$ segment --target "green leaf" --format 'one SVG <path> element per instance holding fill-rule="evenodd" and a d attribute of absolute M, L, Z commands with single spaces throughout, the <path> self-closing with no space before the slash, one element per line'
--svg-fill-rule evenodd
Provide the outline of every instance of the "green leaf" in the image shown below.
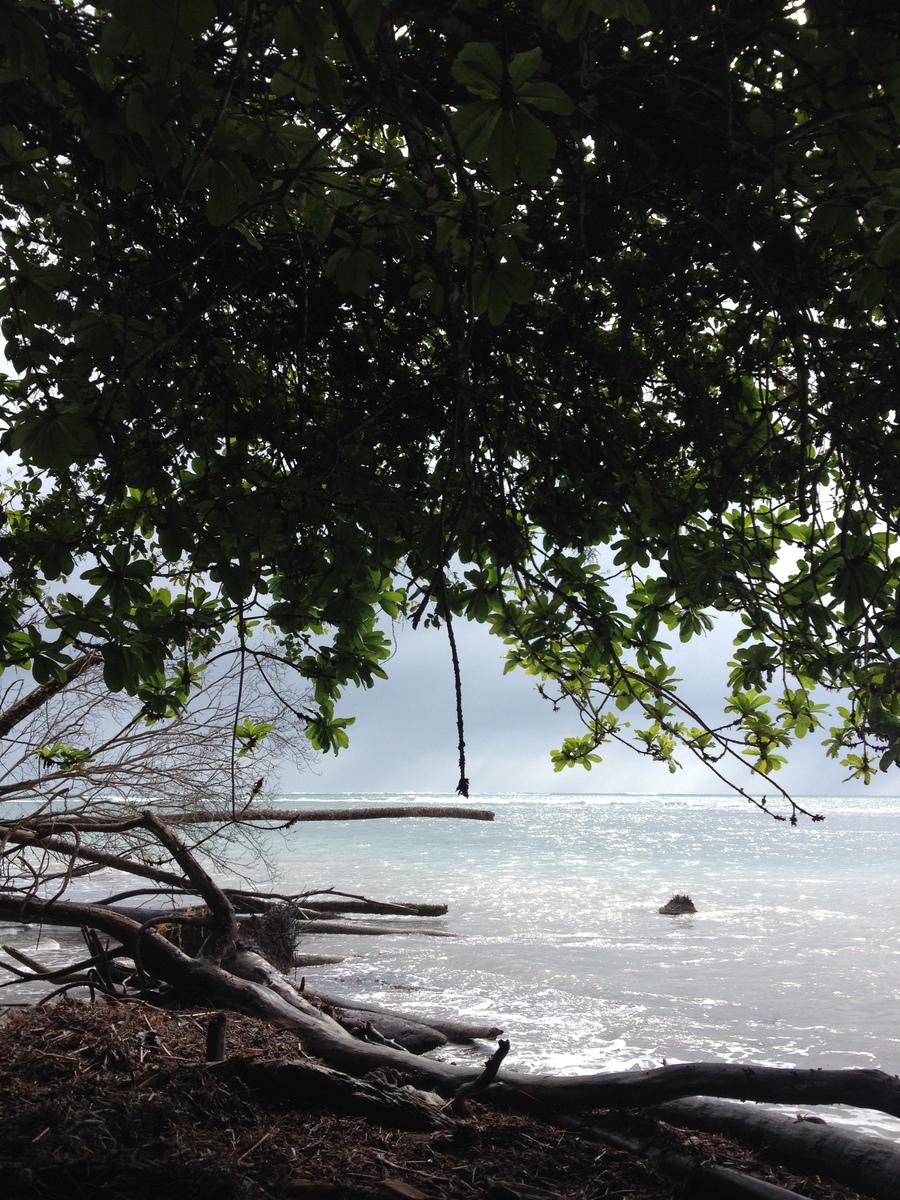
<path fill-rule="evenodd" d="M 375 252 L 367 248 L 343 247 L 330 256 L 325 265 L 326 276 L 334 279 L 342 291 L 364 296 L 372 285 L 373 277 L 379 277 L 383 272 L 383 262 Z"/>
<path fill-rule="evenodd" d="M 474 277 L 473 308 L 476 316 L 487 314 L 490 323 L 496 326 L 502 324 L 515 304 L 525 304 L 532 298 L 532 272 L 529 267 L 516 263 L 502 263 L 487 269 L 476 271 Z"/>
<path fill-rule="evenodd" d="M 542 61 L 542 52 L 540 47 L 516 54 L 511 61 L 508 68 L 509 81 L 517 98 L 520 97 L 522 87 L 535 73 L 540 68 Z"/>
<path fill-rule="evenodd" d="M 109 644 L 102 649 L 104 664 L 103 673 L 104 683 L 111 692 L 117 693 L 126 689 L 126 673 L 124 659 L 121 648 L 115 645 Z"/>
<path fill-rule="evenodd" d="M 515 167 L 518 149 L 517 131 L 513 111 L 499 110 L 488 145 L 486 158 L 488 167 L 498 188 L 504 190 L 513 186 L 516 180 L 516 172 Z"/>
<path fill-rule="evenodd" d="M 17 424 L 10 433 L 7 443 L 10 449 L 19 451 L 25 461 L 44 469 L 61 470 L 77 462 L 92 459 L 98 450 L 95 435 L 90 425 L 79 416 L 50 412 L 40 414 Z"/>
<path fill-rule="evenodd" d="M 209 174 L 209 190 L 206 211 L 207 220 L 214 226 L 221 226 L 226 224 L 234 217 L 240 206 L 240 193 L 234 175 L 224 164 L 217 162 L 212 164 Z"/>
<path fill-rule="evenodd" d="M 120 22 L 133 33 L 146 58 L 147 64 L 153 74 L 164 81 L 172 81 L 190 61 L 194 52 L 195 40 L 216 18 L 215 0 L 152 0 L 151 4 L 143 0 L 107 0 L 107 6 Z"/>
<path fill-rule="evenodd" d="M 7 162 L 14 163 L 21 161 L 24 155 L 25 136 L 21 131 L 12 126 L 0 126 L 0 153 Z"/>
<path fill-rule="evenodd" d="M 474 43 L 467 43 L 459 53 L 452 66 L 451 71 L 454 78 L 471 92 L 484 99 L 498 99 L 501 95 L 503 75 L 503 63 L 495 46 L 490 43 Z"/>
<path fill-rule="evenodd" d="M 480 101 L 465 106 L 452 115 L 451 122 L 463 152 L 476 162 L 483 161 L 487 158 L 495 128 L 504 111 L 498 104 L 491 101 Z"/>
<path fill-rule="evenodd" d="M 515 96 L 518 103 L 564 116 L 571 115 L 574 111 L 575 105 L 569 96 L 558 86 L 549 82 L 527 84 L 516 91 Z"/>
<path fill-rule="evenodd" d="M 573 41 L 582 33 L 592 14 L 592 7 L 588 0 L 545 0 L 542 10 L 542 15 L 547 21 L 555 23 L 559 36 L 566 41 Z"/>
<path fill-rule="evenodd" d="M 891 226 L 883 235 L 874 254 L 874 260 L 877 266 L 884 267 L 888 266 L 895 262 L 900 255 L 900 221 Z"/>
<path fill-rule="evenodd" d="M 360 43 L 365 47 L 370 46 L 375 37 L 381 20 L 383 9 L 383 0 L 346 0 L 345 9 Z"/>
<path fill-rule="evenodd" d="M 545 124 L 523 109 L 517 109 L 513 114 L 515 156 L 521 176 L 524 182 L 534 185 L 542 183 L 548 176 L 550 165 L 557 148 L 556 138 Z"/>

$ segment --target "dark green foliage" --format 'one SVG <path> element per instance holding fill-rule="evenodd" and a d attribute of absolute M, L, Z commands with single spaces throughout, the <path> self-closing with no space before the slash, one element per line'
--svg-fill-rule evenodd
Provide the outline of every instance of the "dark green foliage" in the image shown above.
<path fill-rule="evenodd" d="M 122 0 L 94 7 L 57 0 L 1 1 L 0 164 L 4 248 L 3 331 L 14 374 L 5 385 L 3 448 L 25 464 L 7 488 L 0 640 L 6 663 L 30 663 L 38 681 L 53 678 L 86 646 L 101 646 L 108 686 L 142 695 L 151 712 L 178 705 L 196 665 L 235 627 L 246 642 L 253 618 L 272 623 L 286 655 L 316 687 L 308 732 L 317 747 L 336 750 L 348 737 L 332 708 L 343 687 L 379 679 L 388 650 L 380 616 L 473 617 L 509 641 L 511 659 L 579 706 L 587 729 L 563 745 L 556 763 L 592 765 L 602 741 L 624 738 L 667 762 L 682 744 L 714 765 L 735 751 L 764 774 L 780 766 L 786 745 L 818 727 L 817 686 L 850 694 L 828 748 L 862 778 L 898 759 L 900 591 L 897 563 L 897 281 L 900 270 L 900 20 L 888 5 L 866 1 L 548 0 L 537 3 L 253 0 Z M 712 730 L 678 701 L 664 638 L 692 639 L 716 611 L 742 613 L 725 729 Z"/>

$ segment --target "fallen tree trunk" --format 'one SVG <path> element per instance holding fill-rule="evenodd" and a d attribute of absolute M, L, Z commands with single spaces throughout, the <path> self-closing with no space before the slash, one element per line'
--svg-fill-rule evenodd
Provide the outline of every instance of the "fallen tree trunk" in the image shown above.
<path fill-rule="evenodd" d="M 615 1072 L 556 1079 L 547 1076 L 510 1078 L 506 1073 L 499 1078 L 502 1084 L 525 1089 L 539 1096 L 540 1100 L 563 1111 L 585 1111 L 596 1108 L 625 1108 L 644 1107 L 686 1097 L 703 1095 L 719 1098 L 793 1104 L 840 1104 L 879 1110 L 893 1116 L 900 1116 L 900 1079 L 875 1069 L 821 1070 L 786 1068 L 711 1062 L 696 1062 L 639 1071 Z"/>
<path fill-rule="evenodd" d="M 333 1011 L 333 1015 L 341 1026 L 356 1036 L 366 1037 L 376 1041 L 380 1040 L 397 1045 L 414 1054 L 423 1054 L 447 1044 L 448 1040 L 445 1035 L 424 1023 L 390 1015 L 378 1016 L 372 1012 L 350 1007 L 342 1007 Z"/>
<path fill-rule="evenodd" d="M 837 1181 L 858 1189 L 878 1200 L 895 1200 L 900 1190 L 900 1145 L 884 1138 L 873 1137 L 807 1119 L 792 1119 L 784 1115 L 730 1102 L 701 1099 L 684 1099 L 653 1108 L 652 1115 L 679 1127 L 728 1135 L 736 1138 L 755 1151 L 799 1172 L 825 1174 Z"/>
<path fill-rule="evenodd" d="M 429 937 L 452 938 L 457 936 L 447 931 L 420 928 L 410 929 L 393 926 L 385 926 L 365 925 L 353 922 L 344 922 L 336 919 L 320 920 L 314 919 L 301 922 L 300 929 L 301 935 L 314 934 L 356 935 L 367 936 L 409 935 L 416 934 Z"/>
<path fill-rule="evenodd" d="M 362 808 L 294 809 L 252 809 L 242 813 L 237 820 L 231 810 L 195 810 L 169 814 L 166 819 L 171 826 L 206 824 L 220 824 L 224 826 L 258 822 L 290 827 L 297 823 L 311 822 L 379 820 L 403 818 L 493 821 L 494 813 L 490 810 L 435 805 L 431 806 L 393 806 Z M 15 829 L 32 831 L 39 837 L 51 836 L 59 832 L 98 833 L 122 833 L 147 826 L 143 816 L 116 819 L 83 817 L 69 817 L 43 813 L 17 819 Z"/>
<path fill-rule="evenodd" d="M 372 915 L 388 915 L 430 917 L 446 916 L 448 909 L 447 904 L 386 902 L 353 899 L 313 900 L 302 896 L 296 902 L 302 909 L 325 913 L 332 912 L 349 914 L 356 913 Z"/>
<path fill-rule="evenodd" d="M 460 1044 L 470 1043 L 477 1040 L 493 1040 L 503 1032 L 502 1028 L 493 1025 L 481 1024 L 387 1008 L 377 1004 L 368 1002 L 362 1003 L 345 997 L 341 997 L 315 989 L 304 988 L 303 993 L 316 1004 L 323 1004 L 329 1007 L 345 1009 L 350 1008 L 355 1012 L 367 1013 L 371 1016 L 395 1018 L 425 1025 L 442 1033 L 448 1041 Z"/>
<path fill-rule="evenodd" d="M 378 901 L 360 897 L 344 897 L 335 892 L 333 901 L 309 899 L 307 894 L 281 895 L 248 892 L 233 888 L 223 888 L 239 915 L 262 915 L 274 906 L 283 905 L 302 911 L 322 914 L 327 913 L 437 917 L 448 915 L 448 905 L 429 902 Z M 122 911 L 128 911 L 121 902 L 139 896 L 158 898 L 165 896 L 184 896 L 187 880 L 182 880 L 180 886 L 164 889 L 136 888 L 105 897 L 94 903 L 115 907 Z M 104 856 L 110 861 L 98 862 L 96 866 L 112 866 L 124 871 L 133 865 L 133 860 L 110 856 Z M 75 851 L 74 843 L 60 843 L 60 847 L 68 847 L 69 851 Z M 34 835 L 28 835 L 28 840 L 34 842 Z M 177 877 L 171 876 L 171 881 L 177 881 Z"/>
<path fill-rule="evenodd" d="M 446 931 L 417 927 L 413 929 L 395 925 L 372 925 L 326 917 L 305 919 L 301 909 L 296 917 L 298 934 L 323 934 L 377 936 L 420 934 L 433 937 L 455 937 Z M 215 919 L 210 915 L 183 908 L 154 909 L 112 904 L 103 907 L 142 923 L 152 920 L 160 922 L 179 921 L 212 930 Z M 235 917 L 238 926 L 253 919 L 257 914 L 240 914 Z"/>
<path fill-rule="evenodd" d="M 702 1161 L 695 1156 L 672 1148 L 653 1138 L 636 1137 L 600 1123 L 563 1119 L 558 1124 L 582 1137 L 649 1161 L 662 1173 L 688 1187 L 691 1200 L 796 1200 L 796 1192 L 729 1168 Z"/>
<path fill-rule="evenodd" d="M 264 1060 L 237 1057 L 228 1059 L 212 1068 L 225 1079 L 238 1079 L 250 1089 L 264 1091 L 267 1095 L 304 1108 L 325 1109 L 343 1115 L 364 1117 L 378 1124 L 406 1130 L 429 1131 L 451 1127 L 453 1123 L 443 1112 L 443 1105 L 436 1095 L 382 1081 L 377 1086 L 320 1065 L 292 1060 Z"/>
<path fill-rule="evenodd" d="M 389 1041 L 414 1054 L 421 1054 L 445 1044 L 447 1040 L 445 1036 L 419 1022 L 384 1016 L 378 1023 L 377 1031 L 369 1030 L 374 1013 L 355 1012 L 352 1008 L 341 1007 L 334 1013 L 334 1020 L 344 1029 L 359 1036 L 367 1036 L 376 1041 Z M 240 946 L 222 964 L 227 970 L 241 978 L 261 983 L 288 1002 L 304 1011 L 310 1006 L 308 1000 L 295 985 L 274 968 L 262 955 Z"/>

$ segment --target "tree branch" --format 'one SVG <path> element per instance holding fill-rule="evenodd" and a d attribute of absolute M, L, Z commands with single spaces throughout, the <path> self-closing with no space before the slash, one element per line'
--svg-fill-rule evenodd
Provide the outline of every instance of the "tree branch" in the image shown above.
<path fill-rule="evenodd" d="M 77 659 L 64 669 L 64 679 L 54 679 L 34 689 L 0 714 L 0 737 L 6 737 L 12 729 L 41 708 L 50 700 L 101 660 L 98 653 L 88 653 Z"/>

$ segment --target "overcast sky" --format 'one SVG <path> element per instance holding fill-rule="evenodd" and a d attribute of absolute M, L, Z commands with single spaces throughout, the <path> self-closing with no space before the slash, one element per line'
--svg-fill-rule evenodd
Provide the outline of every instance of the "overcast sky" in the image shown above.
<path fill-rule="evenodd" d="M 554 773 L 549 754 L 564 738 L 581 732 L 574 712 L 554 711 L 536 692 L 533 679 L 518 671 L 503 676 L 503 645 L 480 627 L 464 621 L 454 625 L 461 660 L 468 774 L 472 795 L 505 791 L 594 793 L 599 792 L 714 794 L 727 790 L 710 772 L 684 752 L 678 756 L 684 768 L 673 776 L 665 766 L 616 746 L 602 749 L 603 762 L 588 772 L 579 767 Z M 322 756 L 310 773 L 285 773 L 281 781 L 285 790 L 307 792 L 454 792 L 458 778 L 454 685 L 446 631 L 397 628 L 396 653 L 386 667 L 390 678 L 371 689 L 347 691 L 338 714 L 357 717 L 349 732 L 351 747 L 337 755 Z M 861 794 L 900 795 L 900 772 L 877 776 L 871 787 L 844 782 L 847 770 L 826 757 L 821 734 L 813 733 L 792 748 L 789 767 L 781 770 L 778 779 L 793 795 Z M 713 633 L 679 650 L 679 672 L 686 681 L 685 697 L 708 717 L 721 712 L 731 646 L 727 628 L 720 624 Z"/>

